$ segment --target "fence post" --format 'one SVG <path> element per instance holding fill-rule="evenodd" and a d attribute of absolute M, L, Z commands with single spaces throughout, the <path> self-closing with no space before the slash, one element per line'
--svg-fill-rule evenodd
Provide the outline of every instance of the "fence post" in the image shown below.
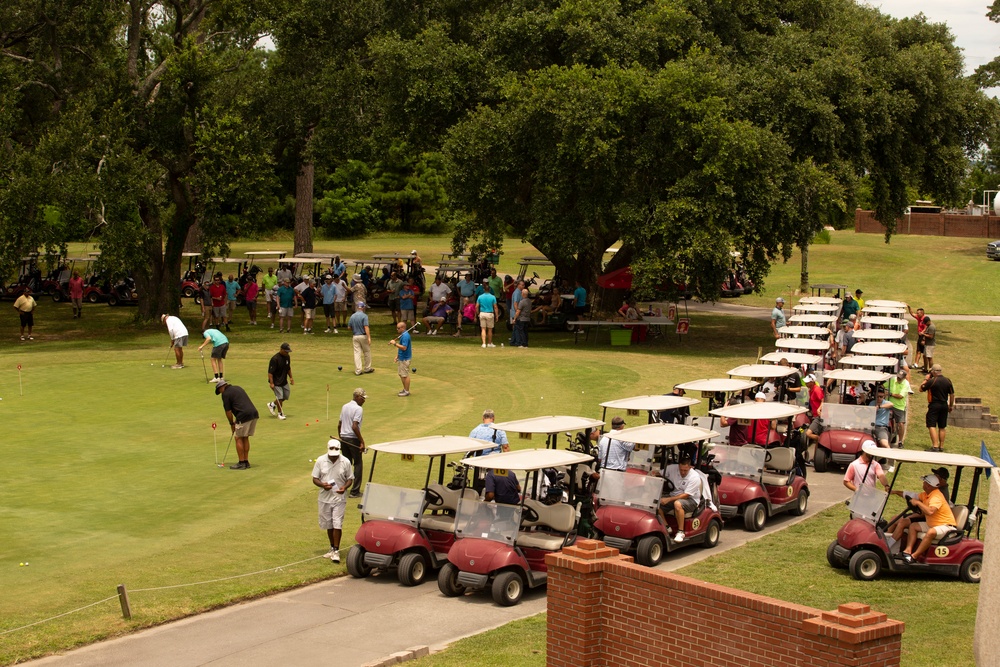
<path fill-rule="evenodd" d="M 126 588 L 124 584 L 119 584 L 117 587 L 117 591 L 121 607 L 123 618 L 126 620 L 131 620 L 131 614 L 130 605 Z"/>

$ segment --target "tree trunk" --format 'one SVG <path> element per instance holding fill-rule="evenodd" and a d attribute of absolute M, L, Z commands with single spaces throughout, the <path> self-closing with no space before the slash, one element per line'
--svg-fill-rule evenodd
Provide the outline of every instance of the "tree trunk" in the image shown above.
<path fill-rule="evenodd" d="M 805 243 L 800 246 L 801 254 L 800 287 L 800 293 L 808 293 L 809 285 L 808 263 L 809 249 L 809 243 Z"/>
<path fill-rule="evenodd" d="M 178 175 L 170 174 L 172 200 L 174 204 L 173 216 L 165 230 L 154 208 L 140 202 L 139 213 L 145 227 L 150 233 L 145 248 L 148 263 L 134 273 L 139 301 L 136 319 L 147 321 L 158 319 L 162 314 L 178 314 L 181 304 L 180 286 L 181 256 L 190 233 L 196 226 L 191 212 L 189 193 Z"/>
<path fill-rule="evenodd" d="M 293 255 L 313 251 L 312 230 L 313 220 L 314 164 L 310 162 L 302 163 L 296 179 L 296 193 L 294 238 Z"/>

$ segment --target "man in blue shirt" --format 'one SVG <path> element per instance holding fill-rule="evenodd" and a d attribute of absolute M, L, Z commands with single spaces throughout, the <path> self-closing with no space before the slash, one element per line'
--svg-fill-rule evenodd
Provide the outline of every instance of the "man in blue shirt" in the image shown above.
<path fill-rule="evenodd" d="M 286 330 L 290 333 L 291 320 L 294 314 L 294 307 L 296 294 L 289 281 L 285 280 L 280 285 L 277 290 L 277 295 L 279 310 L 279 333 Z"/>
<path fill-rule="evenodd" d="M 475 454 L 477 456 L 498 453 L 509 450 L 508 440 L 505 431 L 491 427 L 495 419 L 495 414 L 492 409 L 488 409 L 483 412 L 482 423 L 471 430 L 469 437 L 472 438 L 492 442 L 494 447 L 483 450 Z"/>
<path fill-rule="evenodd" d="M 484 284 L 484 293 L 477 298 L 476 305 L 476 309 L 481 328 L 482 348 L 495 347 L 493 343 L 493 330 L 495 325 L 497 300 L 496 296 L 491 291 L 490 285 Z"/>
<path fill-rule="evenodd" d="M 890 417 L 892 409 L 892 403 L 887 399 L 884 387 L 878 387 L 876 398 L 869 403 L 869 406 L 876 406 L 876 413 L 873 434 L 880 447 L 888 448 L 890 446 L 889 439 L 889 433 Z"/>
<path fill-rule="evenodd" d="M 462 298 L 472 298 L 476 293 L 476 286 L 472 278 L 472 274 L 466 274 L 464 278 L 458 281 L 456 288 Z"/>
<path fill-rule="evenodd" d="M 586 310 L 587 302 L 587 293 L 580 280 L 575 280 L 575 288 L 573 293 L 574 297 L 574 311 L 577 316 L 584 314 Z"/>
<path fill-rule="evenodd" d="M 335 318 L 335 308 L 334 303 L 337 292 L 336 287 L 333 282 L 333 275 L 327 274 L 324 278 L 324 282 L 320 289 L 322 296 L 322 301 L 326 323 L 325 333 L 330 333 L 335 327 L 334 316 Z"/>
<path fill-rule="evenodd" d="M 223 380 L 224 374 L 224 363 L 229 347 L 229 340 L 219 329 L 209 328 L 202 333 L 205 340 L 198 348 L 200 353 L 209 342 L 212 345 L 211 360 L 214 376 L 210 383 L 218 383 Z"/>
<path fill-rule="evenodd" d="M 235 312 L 237 304 L 237 295 L 241 287 L 236 279 L 235 281 L 233 274 L 230 274 L 225 284 L 227 295 L 227 311 L 225 323 L 227 331 L 230 331 L 230 325 L 233 313 Z"/>
<path fill-rule="evenodd" d="M 784 299 L 781 297 L 776 297 L 775 304 L 771 314 L 771 326 L 774 337 L 776 339 L 780 338 L 779 330 L 786 325 L 786 318 L 783 311 L 784 303 Z"/>
<path fill-rule="evenodd" d="M 412 348 L 411 337 L 404 322 L 400 322 L 396 325 L 399 336 L 391 341 L 390 344 L 397 348 L 397 366 L 403 389 L 397 395 L 401 397 L 409 396 L 410 378 L 410 365 L 412 357 Z"/>

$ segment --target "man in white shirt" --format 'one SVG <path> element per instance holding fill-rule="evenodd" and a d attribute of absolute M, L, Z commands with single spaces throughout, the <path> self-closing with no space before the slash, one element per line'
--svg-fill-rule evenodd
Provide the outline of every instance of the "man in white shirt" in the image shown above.
<path fill-rule="evenodd" d="M 183 348 L 187 345 L 189 333 L 182 321 L 178 317 L 165 314 L 161 316 L 161 321 L 166 325 L 171 341 L 170 346 L 174 351 L 176 363 L 170 367 L 173 369 L 180 369 L 184 368 L 183 361 Z"/>
<path fill-rule="evenodd" d="M 437 275 L 433 283 L 429 288 L 429 303 L 433 304 L 438 302 L 443 298 L 447 299 L 452 291 L 449 285 L 442 282 L 440 275 Z"/>
<path fill-rule="evenodd" d="M 601 438 L 598 445 L 599 456 L 602 469 L 625 471 L 631 454 L 636 444 L 614 438 L 616 434 L 624 428 L 625 423 L 622 417 L 614 417 L 612 421 L 612 430 Z"/>
<path fill-rule="evenodd" d="M 361 430 L 361 426 L 363 418 L 363 406 L 367 398 L 365 390 L 359 387 L 354 390 L 352 400 L 343 405 L 338 426 L 338 436 L 344 445 L 346 457 L 352 461 L 354 482 L 350 497 L 356 498 L 361 496 L 361 485 L 363 477 L 363 454 L 366 447 Z"/>
<path fill-rule="evenodd" d="M 318 496 L 319 523 L 321 528 L 327 531 L 331 549 L 324 555 L 335 563 L 340 563 L 339 547 L 341 539 L 343 520 L 347 504 L 345 493 L 354 478 L 350 462 L 341 455 L 341 442 L 332 438 L 327 442 L 327 455 L 317 458 L 312 473 L 313 484 L 320 488 Z"/>
<path fill-rule="evenodd" d="M 683 453 L 676 464 L 667 465 L 662 476 L 673 484 L 673 490 L 670 495 L 662 497 L 660 503 L 662 513 L 672 508 L 677 522 L 677 531 L 674 538 L 674 542 L 681 542 L 685 539 L 684 528 L 685 517 L 693 514 L 696 510 L 701 501 L 702 483 L 701 477 L 693 469 L 690 455 Z"/>

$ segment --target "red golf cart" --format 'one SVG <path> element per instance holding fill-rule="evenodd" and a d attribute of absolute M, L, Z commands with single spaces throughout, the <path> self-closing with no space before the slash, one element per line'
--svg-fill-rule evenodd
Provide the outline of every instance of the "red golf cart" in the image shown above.
<path fill-rule="evenodd" d="M 837 393 L 832 396 L 828 395 L 822 406 L 821 415 L 823 430 L 816 445 L 813 461 L 816 472 L 825 472 L 832 466 L 847 466 L 860 454 L 862 442 L 872 439 L 877 407 L 867 405 L 867 396 L 874 391 L 876 386 L 890 379 L 891 375 L 883 372 L 856 368 L 846 368 L 829 371 L 824 374 L 824 382 L 834 381 L 838 383 Z"/>

